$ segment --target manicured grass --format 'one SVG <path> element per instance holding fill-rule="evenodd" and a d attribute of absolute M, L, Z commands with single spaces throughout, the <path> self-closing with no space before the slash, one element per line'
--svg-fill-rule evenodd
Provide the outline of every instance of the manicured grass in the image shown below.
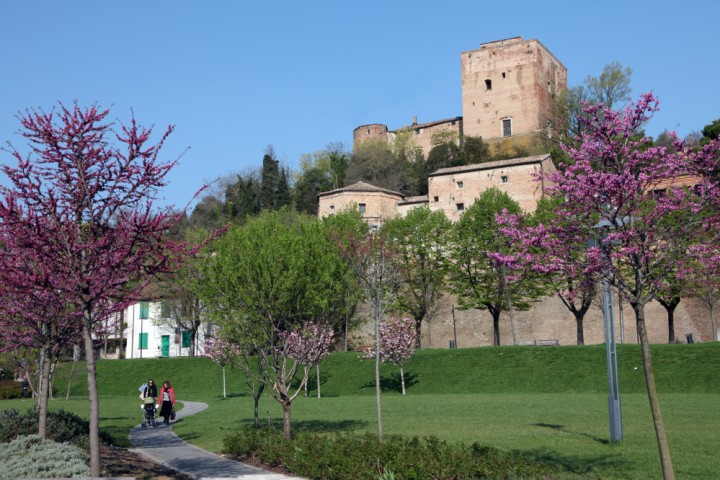
<path fill-rule="evenodd" d="M 406 398 L 398 394 L 397 369 L 390 366 L 383 367 L 383 413 L 385 434 L 434 435 L 447 440 L 467 443 L 478 442 L 554 464 L 570 478 L 658 478 L 661 471 L 642 373 L 639 348 L 635 345 L 619 345 L 620 388 L 622 397 L 624 442 L 609 445 L 604 345 L 583 347 L 514 347 L 419 351 L 405 371 L 410 383 Z M 252 400 L 239 372 L 227 369 L 228 398 L 222 399 L 222 370 L 207 359 L 180 359 L 109 361 L 98 362 L 99 389 L 101 394 L 101 427 L 125 443 L 128 429 L 141 421 L 137 388 L 148 377 L 171 380 L 181 399 L 205 401 L 211 408 L 176 424 L 175 431 L 188 441 L 210 450 L 221 451 L 223 439 L 252 421 Z M 713 478 L 720 469 L 717 404 L 720 399 L 720 343 L 653 346 L 656 378 L 677 478 L 694 479 Z M 293 405 L 293 431 L 334 432 L 340 431 L 377 432 L 372 362 L 361 362 L 354 353 L 332 355 L 322 366 L 322 399 L 316 398 L 312 389 L 309 397 L 299 397 Z M 83 366 L 77 366 L 72 386 L 73 400 L 53 400 L 52 409 L 61 407 L 87 417 Z M 282 416 L 278 403 L 266 396 L 261 401 L 261 419 L 279 427 Z M 65 393 L 68 366 L 59 366 L 55 381 L 59 391 Z M 29 400 L 0 401 L 0 408 L 25 408 Z"/>

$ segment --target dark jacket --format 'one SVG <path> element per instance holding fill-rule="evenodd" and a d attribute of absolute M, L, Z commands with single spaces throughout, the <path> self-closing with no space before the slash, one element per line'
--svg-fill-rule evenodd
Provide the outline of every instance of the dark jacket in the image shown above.
<path fill-rule="evenodd" d="M 145 398 L 149 397 L 156 398 L 158 397 L 157 386 L 153 384 L 154 385 L 147 385 L 144 390 L 143 393 L 143 398 Z"/>

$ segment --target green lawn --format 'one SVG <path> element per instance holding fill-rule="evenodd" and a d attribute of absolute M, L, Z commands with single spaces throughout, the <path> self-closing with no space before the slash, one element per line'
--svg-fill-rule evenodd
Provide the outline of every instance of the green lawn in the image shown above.
<path fill-rule="evenodd" d="M 637 346 L 619 345 L 620 384 L 623 413 L 624 442 L 609 445 L 604 345 L 584 347 L 514 347 L 420 351 L 406 370 L 411 383 L 406 398 L 397 393 L 396 368 L 383 368 L 383 416 L 385 434 L 434 435 L 451 441 L 482 443 L 555 464 L 571 478 L 657 478 L 661 476 L 657 448 L 642 377 Z M 168 377 L 176 388 L 180 399 L 205 401 L 211 408 L 176 424 L 175 431 L 188 441 L 209 450 L 220 451 L 223 438 L 252 421 L 252 402 L 238 372 L 228 369 L 228 398 L 222 399 L 222 370 L 206 359 L 151 359 L 144 360 L 104 361 L 97 364 L 101 396 L 101 427 L 126 445 L 128 429 L 141 421 L 137 387 L 149 375 L 160 381 Z M 658 388 L 677 477 L 685 479 L 714 478 L 720 470 L 720 415 L 717 407 L 720 400 L 720 343 L 687 345 L 659 345 L 653 347 Z M 293 426 L 294 432 L 377 431 L 372 363 L 359 361 L 356 354 L 335 354 L 322 365 L 322 399 L 316 398 L 313 389 L 307 398 L 301 396 L 293 405 Z M 62 408 L 87 416 L 87 399 L 80 397 L 85 387 L 83 370 L 76 367 L 71 400 L 53 400 L 51 408 Z M 261 400 L 261 419 L 279 426 L 282 413 L 275 401 L 266 397 Z M 65 392 L 69 368 L 61 365 L 55 381 L 59 391 Z M 26 408 L 29 400 L 0 401 L 0 408 Z"/>

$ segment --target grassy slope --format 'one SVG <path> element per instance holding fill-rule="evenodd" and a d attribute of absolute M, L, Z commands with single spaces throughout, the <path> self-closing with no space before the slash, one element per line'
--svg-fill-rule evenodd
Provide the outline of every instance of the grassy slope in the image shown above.
<path fill-rule="evenodd" d="M 474 348 L 451 350 L 419 350 L 404 370 L 409 394 L 521 393 L 607 393 L 607 380 L 604 344 L 595 346 Z M 108 360 L 98 362 L 97 368 L 100 395 L 132 395 L 146 379 L 152 377 L 158 383 L 168 378 L 181 398 L 201 398 L 216 395 L 222 382 L 222 370 L 207 358 L 185 358 L 169 359 L 138 359 L 123 361 Z M 653 345 L 652 350 L 656 382 L 660 393 L 720 393 L 720 342 L 688 345 Z M 359 361 L 357 353 L 335 353 L 323 362 L 321 388 L 323 396 L 374 395 L 373 361 Z M 619 382 L 622 393 L 645 393 L 645 388 L 640 351 L 638 345 L 618 345 Z M 382 385 L 385 391 L 399 391 L 399 369 L 386 364 L 382 370 Z M 248 392 L 238 370 L 227 369 L 228 393 L 235 394 Z M 85 395 L 86 389 L 84 365 L 80 363 L 73 374 L 71 395 Z M 54 382 L 60 392 L 65 393 L 70 365 L 59 365 Z M 314 388 L 314 374 L 310 386 Z"/>
<path fill-rule="evenodd" d="M 409 385 L 407 398 L 398 394 L 397 367 L 383 367 L 383 409 L 386 434 L 436 435 L 454 441 L 485 443 L 555 464 L 573 478 L 647 478 L 659 476 L 659 462 L 644 386 L 639 348 L 635 345 L 618 345 L 625 441 L 618 445 L 608 445 L 607 388 L 604 345 L 581 347 L 511 347 L 420 351 L 406 368 Z M 178 424 L 174 428 L 179 435 L 203 448 L 220 451 L 223 438 L 251 421 L 252 403 L 238 371 L 228 370 L 228 399 L 222 399 L 222 369 L 206 359 L 181 358 L 98 362 L 98 375 L 101 398 L 101 426 L 122 439 L 122 432 L 140 421 L 136 387 L 149 377 L 172 380 L 180 399 L 207 401 L 211 408 Z M 720 387 L 720 343 L 653 346 L 656 377 L 678 478 L 711 478 L 720 468 L 716 453 L 720 445 L 716 433 L 720 426 L 716 409 Z M 293 428 L 297 431 L 376 431 L 372 361 L 359 361 L 355 353 L 338 353 L 326 360 L 322 367 L 322 399 L 299 397 L 293 405 Z M 77 400 L 53 402 L 55 406 L 86 414 L 87 406 L 83 365 L 77 365 L 71 389 Z M 276 403 L 266 397 L 261 402 L 261 417 L 279 425 L 281 415 Z M 61 364 L 56 375 L 56 385 L 63 399 L 70 366 Z M 15 406 L 13 401 L 0 403 L 0 408 Z"/>

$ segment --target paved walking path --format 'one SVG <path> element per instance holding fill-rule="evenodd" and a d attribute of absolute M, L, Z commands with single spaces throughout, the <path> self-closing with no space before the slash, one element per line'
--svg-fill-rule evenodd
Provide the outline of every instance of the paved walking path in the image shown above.
<path fill-rule="evenodd" d="M 230 478 L 253 480 L 303 480 L 297 477 L 291 477 L 266 471 L 240 462 L 228 459 L 186 443 L 173 432 L 171 426 L 163 425 L 161 417 L 159 424 L 156 428 L 142 428 L 138 425 L 130 431 L 129 440 L 135 446 L 133 450 L 138 451 L 154 460 L 178 471 L 192 476 L 197 479 Z M 182 410 L 177 411 L 176 421 L 206 409 L 207 403 L 184 401 Z"/>

